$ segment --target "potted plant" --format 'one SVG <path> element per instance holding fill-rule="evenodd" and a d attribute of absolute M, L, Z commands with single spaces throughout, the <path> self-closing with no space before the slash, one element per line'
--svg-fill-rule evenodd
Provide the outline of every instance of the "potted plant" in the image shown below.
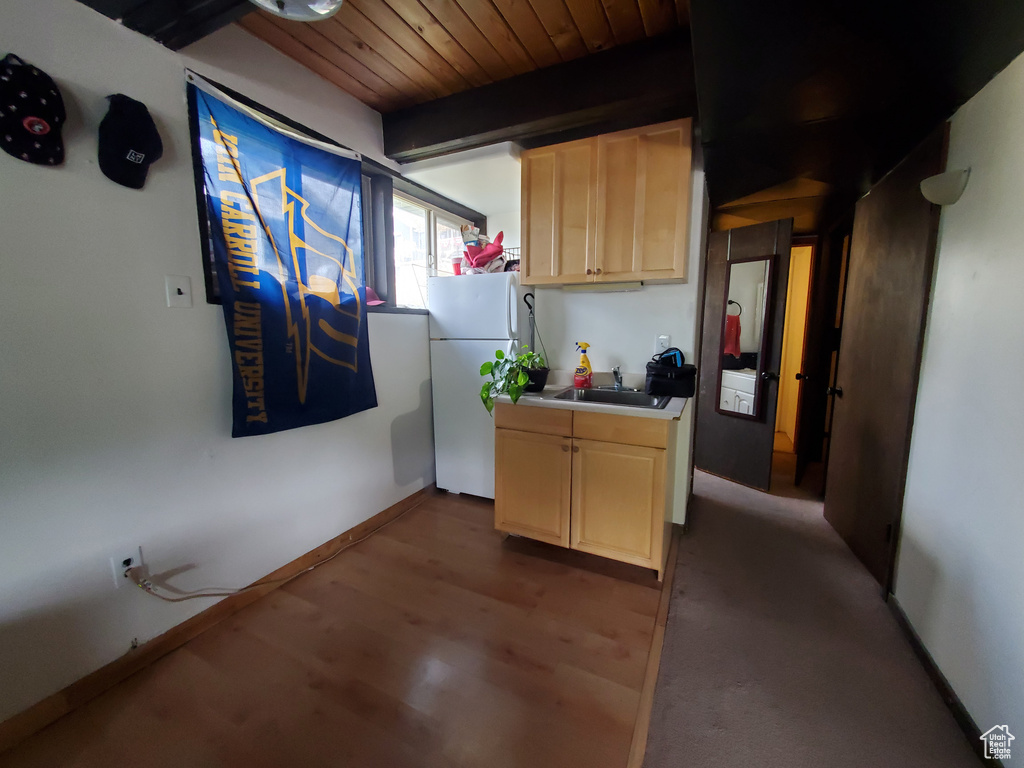
<path fill-rule="evenodd" d="M 506 356 L 502 350 L 495 350 L 495 360 L 483 363 L 480 369 L 480 376 L 490 376 L 491 380 L 484 383 L 480 394 L 482 402 L 489 412 L 493 411 L 494 401 L 499 395 L 508 394 L 515 404 L 524 391 L 541 391 L 545 386 L 549 370 L 543 357 L 539 354 L 529 350 L 525 344 L 521 353 L 514 356 Z"/>

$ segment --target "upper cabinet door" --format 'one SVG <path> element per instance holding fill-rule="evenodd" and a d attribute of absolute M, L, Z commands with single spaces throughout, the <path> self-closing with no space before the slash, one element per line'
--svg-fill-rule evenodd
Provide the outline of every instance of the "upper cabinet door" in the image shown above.
<path fill-rule="evenodd" d="M 684 119 L 600 136 L 598 140 L 596 278 L 600 282 L 615 282 L 633 280 L 686 280 L 687 269 L 691 176 L 691 119 Z"/>
<path fill-rule="evenodd" d="M 592 282 L 594 276 L 597 152 L 597 139 L 593 138 L 524 152 L 522 156 L 522 263 L 521 283 L 526 284 Z"/>

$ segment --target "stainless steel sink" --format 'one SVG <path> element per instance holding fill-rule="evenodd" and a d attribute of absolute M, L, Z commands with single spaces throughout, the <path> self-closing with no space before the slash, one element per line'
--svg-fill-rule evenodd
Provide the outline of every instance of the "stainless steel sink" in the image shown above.
<path fill-rule="evenodd" d="M 638 391 L 618 391 L 610 389 L 580 389 L 570 388 L 554 396 L 554 399 L 582 402 L 586 402 L 654 409 L 661 409 L 665 407 L 671 398 L 667 396 L 654 396 Z"/>

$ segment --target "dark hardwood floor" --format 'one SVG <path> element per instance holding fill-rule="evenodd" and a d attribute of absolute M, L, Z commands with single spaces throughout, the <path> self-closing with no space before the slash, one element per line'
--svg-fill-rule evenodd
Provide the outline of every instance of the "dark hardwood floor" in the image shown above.
<path fill-rule="evenodd" d="M 493 505 L 480 499 L 438 494 L 319 569 L 295 579 L 1 756 L 0 766 L 167 766 L 172 768 L 318 766 L 443 766 L 591 768 L 626 766 L 661 592 L 653 573 L 517 539 L 504 540 L 492 529 Z"/>

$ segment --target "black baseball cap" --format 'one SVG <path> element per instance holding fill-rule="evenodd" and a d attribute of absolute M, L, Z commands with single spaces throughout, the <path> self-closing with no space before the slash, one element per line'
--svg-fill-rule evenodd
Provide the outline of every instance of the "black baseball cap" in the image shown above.
<path fill-rule="evenodd" d="M 123 94 L 114 94 L 107 97 L 110 102 L 110 106 L 99 127 L 98 157 L 100 169 L 108 178 L 126 187 L 140 189 L 144 186 L 150 165 L 162 156 L 162 140 L 146 105 Z"/>
<path fill-rule="evenodd" d="M 27 162 L 44 165 L 61 165 L 64 160 L 64 148 L 61 131 L 66 119 L 65 107 L 60 92 L 52 78 L 41 70 L 27 63 L 11 52 L 0 63 L 0 148 L 12 156 Z"/>

